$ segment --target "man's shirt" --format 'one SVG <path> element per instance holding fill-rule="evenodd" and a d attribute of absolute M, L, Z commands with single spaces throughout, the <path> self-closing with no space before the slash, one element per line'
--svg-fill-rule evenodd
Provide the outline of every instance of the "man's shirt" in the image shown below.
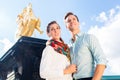
<path fill-rule="evenodd" d="M 96 65 L 98 64 L 102 64 L 106 65 L 107 61 L 102 49 L 101 48 L 101 47 L 98 41 L 95 36 L 94 36 L 90 34 L 82 33 L 77 34 L 75 37 L 76 39 L 73 43 L 72 39 L 70 45 L 71 57 L 72 63 L 77 65 L 77 73 L 76 73 L 72 76 L 76 79 L 88 77 L 92 77 L 94 73 L 95 67 L 95 63 Z"/>

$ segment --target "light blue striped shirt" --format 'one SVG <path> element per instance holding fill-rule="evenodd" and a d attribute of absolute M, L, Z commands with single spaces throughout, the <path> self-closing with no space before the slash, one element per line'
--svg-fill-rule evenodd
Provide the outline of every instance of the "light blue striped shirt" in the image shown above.
<path fill-rule="evenodd" d="M 82 33 L 80 33 L 75 36 L 76 38 L 75 42 L 74 43 L 71 39 L 70 47 L 71 55 L 72 63 L 77 65 L 77 73 L 76 73 L 72 76 L 76 79 L 88 77 L 92 77 L 94 73 L 95 68 L 95 64 L 105 64 L 106 66 L 107 62 L 107 61 L 102 49 L 101 48 L 101 47 L 98 41 L 94 35 L 90 34 Z"/>

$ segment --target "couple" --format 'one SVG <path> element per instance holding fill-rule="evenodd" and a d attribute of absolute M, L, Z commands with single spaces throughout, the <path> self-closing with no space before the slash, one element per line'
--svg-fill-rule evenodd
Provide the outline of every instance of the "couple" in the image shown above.
<path fill-rule="evenodd" d="M 65 23 L 67 28 L 68 28 L 72 35 L 72 37 L 69 48 L 64 42 L 60 36 L 60 32 L 61 32 L 59 24 L 55 21 L 50 22 L 47 27 L 47 33 L 50 38 L 51 36 L 51 40 L 48 41 L 46 45 L 46 47 L 43 51 L 43 52 L 40 65 L 40 76 L 45 79 L 48 80 L 85 80 L 100 80 L 106 67 L 106 65 L 107 61 L 103 52 L 101 48 L 97 39 L 92 35 L 80 32 L 79 25 L 80 25 L 79 20 L 77 16 L 71 12 L 68 12 L 65 16 Z"/>

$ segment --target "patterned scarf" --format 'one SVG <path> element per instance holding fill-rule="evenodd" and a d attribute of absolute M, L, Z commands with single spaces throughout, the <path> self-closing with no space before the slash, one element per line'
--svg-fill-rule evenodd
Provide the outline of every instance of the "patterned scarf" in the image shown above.
<path fill-rule="evenodd" d="M 50 39 L 50 44 L 49 45 L 53 47 L 55 51 L 56 51 L 61 54 L 65 54 L 63 55 L 67 56 L 67 57 L 70 61 L 70 50 L 68 46 L 67 45 L 66 43 L 65 45 L 63 41 L 61 42 L 56 41 L 52 39 L 51 41 Z"/>

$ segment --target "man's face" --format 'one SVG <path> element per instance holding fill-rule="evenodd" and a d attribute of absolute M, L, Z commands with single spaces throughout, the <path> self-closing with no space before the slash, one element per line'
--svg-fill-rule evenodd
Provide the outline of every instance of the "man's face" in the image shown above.
<path fill-rule="evenodd" d="M 67 28 L 72 32 L 78 29 L 79 27 L 79 22 L 78 22 L 76 17 L 74 15 L 70 15 L 66 18 L 65 23 Z"/>

